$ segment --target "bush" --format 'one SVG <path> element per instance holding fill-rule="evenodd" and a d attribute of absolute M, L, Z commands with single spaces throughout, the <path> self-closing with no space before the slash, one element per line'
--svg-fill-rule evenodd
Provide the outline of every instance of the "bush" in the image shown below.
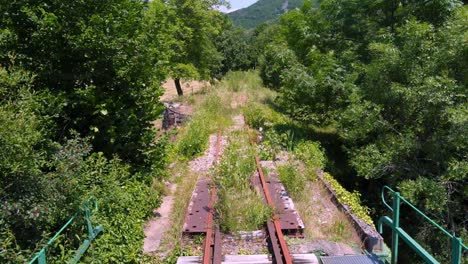
<path fill-rule="evenodd" d="M 298 159 L 305 163 L 308 168 L 315 169 L 323 169 L 326 163 L 326 157 L 320 145 L 320 143 L 311 141 L 302 141 L 295 146 L 293 153 Z"/>
<path fill-rule="evenodd" d="M 189 159 L 203 152 L 207 145 L 210 132 L 208 125 L 204 118 L 200 118 L 195 116 L 188 125 L 182 132 L 179 140 L 177 146 L 177 152 L 184 157 Z"/>
<path fill-rule="evenodd" d="M 248 106 L 243 109 L 243 113 L 245 117 L 246 121 L 252 128 L 259 129 L 265 127 L 266 117 L 264 114 L 263 109 L 259 104 L 250 103 Z"/>
<path fill-rule="evenodd" d="M 264 105 L 257 103 L 250 103 L 243 109 L 243 113 L 246 119 L 246 121 L 252 128 L 259 129 L 264 129 L 271 128 L 276 125 L 283 124 L 287 122 L 287 118 L 281 114 L 270 108 Z"/>
<path fill-rule="evenodd" d="M 86 160 L 86 167 L 83 172 L 83 184 L 89 188 L 89 195 L 94 195 L 97 199 L 99 203 L 99 210 L 93 217 L 93 221 L 97 224 L 103 225 L 105 231 L 95 241 L 92 248 L 84 258 L 84 262 L 88 262 L 109 263 L 113 262 L 126 263 L 132 263 L 141 262 L 144 257 L 142 253 L 142 246 L 144 235 L 142 227 L 146 218 L 152 215 L 152 210 L 158 206 L 161 200 L 158 193 L 146 184 L 132 179 L 129 166 L 116 159 L 109 161 L 104 157 L 102 153 L 95 153 Z"/>

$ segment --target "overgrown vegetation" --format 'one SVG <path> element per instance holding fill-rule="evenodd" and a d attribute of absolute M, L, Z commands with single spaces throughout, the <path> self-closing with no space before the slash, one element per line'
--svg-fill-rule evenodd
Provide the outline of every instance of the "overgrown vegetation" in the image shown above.
<path fill-rule="evenodd" d="M 193 77 L 180 69 L 188 69 L 198 77 L 206 79 L 218 72 L 221 55 L 212 42 L 226 25 L 225 17 L 211 7 L 218 1 L 136 1 L 132 0 L 94 1 L 0 1 L 0 262 L 11 263 L 27 262 L 44 243 L 58 231 L 90 195 L 95 195 L 101 209 L 94 216 L 93 222 L 104 225 L 105 232 L 97 238 L 83 260 L 87 262 L 105 262 L 136 263 L 145 261 L 141 251 L 143 236 L 142 223 L 160 201 L 161 181 L 166 175 L 166 139 L 157 137 L 152 122 L 158 118 L 163 108 L 159 100 L 161 93 L 160 83 L 168 77 Z M 86 234 L 80 221 L 71 227 L 49 251 L 48 260 L 60 263 L 69 258 Z M 194 155 L 201 147 L 194 146 L 195 150 L 188 149 L 184 155 Z M 202 138 L 197 144 L 204 144 Z"/>
<path fill-rule="evenodd" d="M 398 189 L 415 204 L 450 231 L 466 239 L 465 202 L 467 193 L 463 190 L 467 179 L 467 129 L 466 109 L 467 99 L 466 57 L 467 8 L 463 2 L 455 0 L 439 1 L 349 1 L 325 0 L 316 5 L 311 1 L 306 1 L 303 7 L 289 12 L 281 17 L 279 25 L 274 26 L 279 33 L 271 35 L 269 44 L 263 49 L 260 69 L 264 83 L 279 92 L 277 103 L 280 110 L 309 131 L 319 134 L 326 128 L 328 136 L 322 143 L 330 148 L 326 151 L 339 155 L 329 157 L 329 165 L 340 165 L 338 178 L 352 188 L 358 188 L 372 204 L 377 217 L 383 214 L 379 196 L 381 185 L 389 185 Z M 439 250 L 446 243 L 444 239 L 430 235 L 428 223 L 415 222 L 417 218 L 409 211 L 405 213 L 405 223 L 415 227 L 408 231 L 443 262 L 448 262 L 449 256 Z M 401 260 L 415 263 L 415 258 Z"/>
<path fill-rule="evenodd" d="M 219 224 L 222 230 L 226 232 L 248 231 L 261 229 L 265 222 L 270 219 L 272 212 L 271 208 L 265 205 L 262 199 L 261 194 L 252 188 L 251 181 L 256 168 L 254 157 L 254 149 L 251 147 L 244 131 L 230 133 L 228 146 L 223 153 L 221 161 L 216 170 L 216 176 L 215 180 L 218 186 L 218 201 L 215 207 L 220 220 Z"/>
<path fill-rule="evenodd" d="M 229 108 L 224 105 L 219 96 L 215 93 L 210 93 L 204 100 L 199 110 L 192 116 L 190 121 L 186 127 L 184 127 L 180 133 L 178 142 L 176 147 L 179 154 L 183 157 L 189 159 L 205 151 L 208 143 L 209 135 L 217 132 L 217 130 L 227 126 L 230 122 L 229 115 Z"/>
<path fill-rule="evenodd" d="M 304 192 L 307 180 L 309 180 L 306 174 L 300 172 L 296 166 L 290 165 L 285 165 L 283 166 L 279 166 L 278 169 L 279 178 L 281 182 L 285 187 L 289 195 L 295 199 L 302 199 L 303 192 Z"/>
<path fill-rule="evenodd" d="M 330 185 L 336 193 L 339 202 L 345 205 L 349 206 L 350 210 L 359 218 L 366 222 L 368 225 L 374 226 L 373 221 L 369 214 L 370 210 L 369 208 L 363 205 L 360 199 L 361 194 L 358 192 L 352 192 L 352 193 L 348 191 L 339 184 L 337 180 L 333 178 L 330 174 L 324 172 L 323 177 Z"/>

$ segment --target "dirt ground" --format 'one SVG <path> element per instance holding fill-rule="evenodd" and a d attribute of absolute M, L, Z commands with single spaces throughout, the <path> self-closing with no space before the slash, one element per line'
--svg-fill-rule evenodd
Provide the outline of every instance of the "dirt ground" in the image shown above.
<path fill-rule="evenodd" d="M 199 81 L 193 80 L 191 81 L 181 81 L 181 84 L 184 95 L 188 95 L 196 93 L 200 91 L 205 88 L 210 88 L 211 86 L 210 82 L 204 81 Z M 174 81 L 173 79 L 168 79 L 167 81 L 163 83 L 164 94 L 160 97 L 160 101 L 167 102 L 172 101 L 178 97 Z"/>

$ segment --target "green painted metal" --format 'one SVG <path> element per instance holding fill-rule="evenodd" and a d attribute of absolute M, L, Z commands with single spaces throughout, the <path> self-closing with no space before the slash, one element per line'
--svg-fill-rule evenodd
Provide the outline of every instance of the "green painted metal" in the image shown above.
<path fill-rule="evenodd" d="M 408 245 L 427 263 L 434 264 L 439 264 L 439 262 L 416 241 L 399 226 L 400 212 L 400 205 L 402 202 L 407 205 L 439 229 L 451 239 L 451 264 L 460 264 L 461 262 L 463 250 L 468 250 L 467 246 L 463 244 L 461 239 L 451 234 L 426 215 L 403 197 L 397 192 L 393 190 L 388 186 L 384 186 L 381 194 L 382 202 L 392 213 L 392 218 L 384 216 L 379 219 L 378 228 L 379 233 L 383 234 L 383 226 L 384 224 L 388 226 L 392 229 L 392 245 L 391 264 L 396 264 L 398 260 L 398 241 L 400 237 Z M 393 204 L 392 208 L 386 201 L 384 196 L 387 191 L 393 198 Z"/>
<path fill-rule="evenodd" d="M 75 219 L 82 214 L 85 220 L 88 233 L 88 238 L 84 240 L 78 249 L 75 253 L 74 257 L 66 263 L 72 264 L 77 263 L 89 247 L 91 243 L 100 233 L 104 231 L 103 227 L 100 225 L 94 228 L 91 219 L 91 212 L 98 209 L 98 203 L 94 197 L 90 197 L 79 209 L 67 222 L 48 242 L 34 257 L 28 264 L 47 264 L 47 248 L 53 244 L 54 242 L 66 228 L 75 221 Z"/>

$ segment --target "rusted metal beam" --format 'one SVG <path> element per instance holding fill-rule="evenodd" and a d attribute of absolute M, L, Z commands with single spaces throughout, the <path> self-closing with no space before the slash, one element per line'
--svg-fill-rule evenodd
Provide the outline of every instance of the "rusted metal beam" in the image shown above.
<path fill-rule="evenodd" d="M 216 228 L 214 236 L 213 253 L 213 264 L 221 264 L 222 262 L 222 238 L 221 233 L 218 228 Z"/>
<path fill-rule="evenodd" d="M 210 202 L 208 206 L 209 210 L 208 217 L 206 225 L 206 235 L 204 249 L 203 260 L 203 264 L 210 264 L 212 261 L 212 257 L 214 241 L 214 235 L 213 231 L 214 223 L 214 213 L 213 215 L 214 208 L 214 204 L 216 197 L 216 189 L 213 187 L 211 190 L 211 197 Z"/>
<path fill-rule="evenodd" d="M 283 264 L 283 260 L 280 245 L 276 234 L 275 227 L 272 221 L 268 221 L 267 224 L 267 229 L 270 240 L 271 246 L 271 248 L 273 252 L 273 262 L 279 264 Z"/>
<path fill-rule="evenodd" d="M 278 260 L 280 259 L 284 260 L 284 263 L 288 264 L 292 264 L 292 259 L 281 229 L 280 223 L 277 216 L 276 211 L 273 216 L 273 223 L 276 235 L 277 240 L 280 246 L 281 251 L 281 255 L 275 255 L 275 259 L 279 264 Z M 255 159 L 260 180 L 265 196 L 268 205 L 272 207 L 275 212 L 275 205 L 272 198 L 263 173 L 260 162 L 259 158 L 256 154 Z M 274 238 L 270 236 L 273 247 L 274 242 Z"/>
<path fill-rule="evenodd" d="M 205 264 L 221 264 L 222 259 L 221 244 L 221 235 L 218 228 L 215 226 L 214 219 L 214 206 L 216 199 L 216 194 L 217 190 L 215 185 L 212 183 L 211 190 L 211 196 L 208 207 L 208 215 L 205 230 L 206 228 L 206 233 L 204 249 L 202 262 Z M 221 140 L 221 130 L 218 130 L 217 140 L 215 148 L 215 158 L 214 162 L 217 163 L 219 159 Z"/>

